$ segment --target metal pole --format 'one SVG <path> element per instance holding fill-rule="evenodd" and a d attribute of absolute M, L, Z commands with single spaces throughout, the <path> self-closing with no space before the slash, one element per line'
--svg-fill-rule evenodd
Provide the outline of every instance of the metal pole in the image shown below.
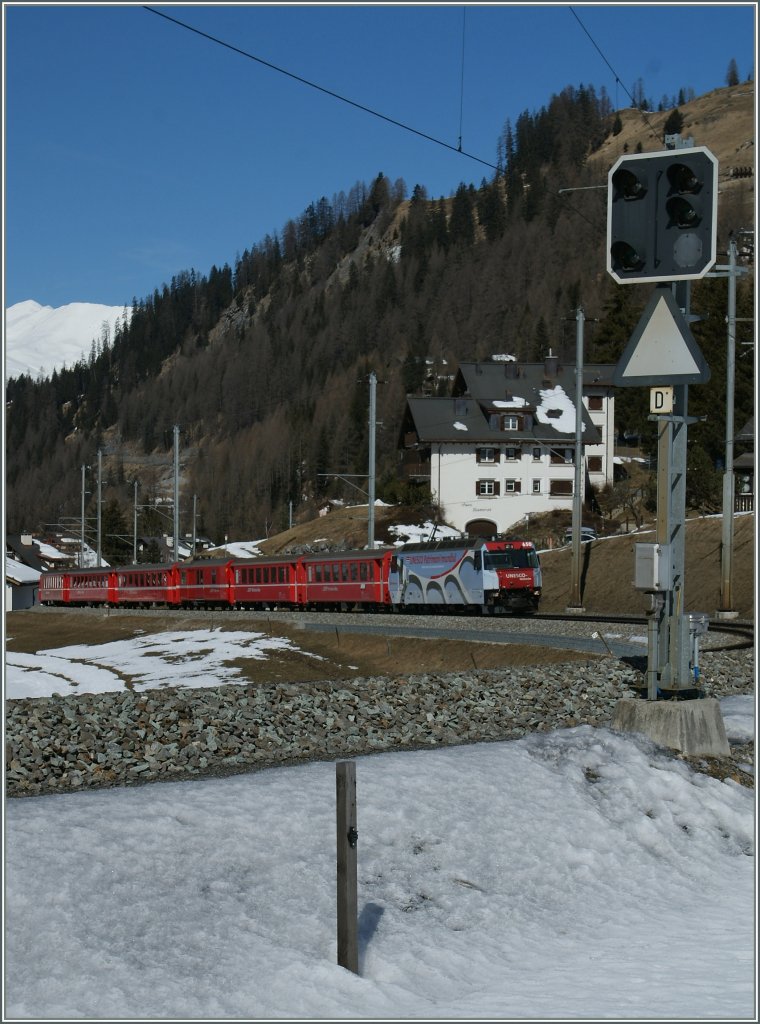
<path fill-rule="evenodd" d="M 101 530 L 102 478 L 102 452 L 99 448 L 97 455 L 98 459 L 97 494 L 97 565 L 99 569 L 102 564 L 102 557 L 101 559 L 102 547 L 101 541 L 102 537 Z"/>
<path fill-rule="evenodd" d="M 582 512 L 582 434 L 584 321 L 584 310 L 579 306 L 576 312 L 576 378 L 575 455 L 572 524 L 572 589 L 570 607 L 581 609 L 582 605 L 580 590 L 580 532 Z"/>
<path fill-rule="evenodd" d="M 193 495 L 193 517 L 192 540 L 192 557 L 195 558 L 197 539 L 196 529 L 197 509 L 197 495 Z"/>
<path fill-rule="evenodd" d="M 136 479 L 134 482 L 134 499 L 133 522 L 133 564 L 137 564 L 137 538 L 138 516 L 137 493 L 138 485 Z"/>
<path fill-rule="evenodd" d="M 80 546 L 80 568 L 84 568 L 85 562 L 85 495 L 85 465 L 81 465 L 81 523 Z"/>
<path fill-rule="evenodd" d="M 178 425 L 174 425 L 174 430 L 174 532 L 173 545 L 174 559 L 176 562 L 179 558 L 178 544 L 179 546 L 179 433 L 180 429 Z"/>
<path fill-rule="evenodd" d="M 726 420 L 725 459 L 723 483 L 722 530 L 721 561 L 720 612 L 728 612 L 732 610 L 732 568 L 734 501 L 734 400 L 735 378 L 735 349 L 737 253 L 736 243 L 732 236 L 729 245 L 729 258 L 727 336 Z"/>
<path fill-rule="evenodd" d="M 370 390 L 369 419 L 369 489 L 368 524 L 368 545 L 369 549 L 374 549 L 375 503 L 375 443 L 376 421 L 376 391 L 377 377 L 373 370 L 369 376 Z"/>

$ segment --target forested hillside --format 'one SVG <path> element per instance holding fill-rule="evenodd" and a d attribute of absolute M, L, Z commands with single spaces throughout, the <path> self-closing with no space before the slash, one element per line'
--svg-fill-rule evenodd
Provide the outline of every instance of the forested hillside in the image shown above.
<path fill-rule="evenodd" d="M 206 274 L 184 269 L 149 296 L 134 300 L 131 318 L 80 363 L 45 380 L 13 379 L 7 385 L 7 531 L 38 530 L 79 514 L 81 467 L 104 457 L 104 534 L 129 533 L 135 480 L 142 505 L 170 492 L 173 426 L 181 426 L 182 531 L 189 532 L 192 498 L 197 494 L 198 528 L 217 540 L 261 536 L 286 527 L 289 515 L 313 514 L 316 501 L 328 494 L 357 495 L 344 482 L 324 476 L 366 473 L 368 454 L 368 374 L 377 373 L 377 495 L 393 502 L 407 496 L 398 480 L 396 445 L 406 394 L 423 390 L 445 393 L 458 361 L 509 352 L 521 359 L 540 359 L 550 349 L 574 361 L 577 306 L 587 314 L 585 361 L 617 361 L 638 319 L 651 287 L 616 285 L 605 271 L 606 188 L 607 169 L 622 151 L 662 149 L 662 130 L 674 110 L 614 112 L 605 96 L 583 86 L 567 88 L 537 113 L 526 112 L 495 141 L 499 170 L 488 179 L 462 183 L 452 197 L 428 197 L 424 183 L 406 183 L 385 174 L 313 203 L 274 237 L 268 236 Z M 677 112 L 686 134 L 691 110 L 700 145 L 712 146 L 721 161 L 719 252 L 726 249 L 729 231 L 752 227 L 754 177 L 734 175 L 731 164 L 749 164 L 747 137 L 754 143 L 752 84 L 745 84 L 684 103 Z M 692 287 L 692 308 L 704 318 L 692 328 L 712 370 L 710 383 L 690 388 L 690 413 L 707 418 L 689 430 L 693 461 L 707 487 L 725 445 L 726 280 L 705 279 Z M 737 339 L 736 424 L 742 426 L 753 410 L 753 372 L 748 323 Z M 648 391 L 624 388 L 618 398 L 618 427 L 650 435 Z M 752 317 L 752 273 L 740 280 L 738 317 Z M 171 532 L 158 516 L 142 513 L 140 533 Z M 706 101 L 729 110 L 711 119 L 703 110 Z M 95 488 L 91 482 L 88 515 L 92 515 Z"/>

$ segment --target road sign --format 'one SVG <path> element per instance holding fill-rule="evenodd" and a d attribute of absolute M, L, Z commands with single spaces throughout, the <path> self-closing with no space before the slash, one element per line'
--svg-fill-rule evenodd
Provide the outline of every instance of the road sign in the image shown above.
<path fill-rule="evenodd" d="M 658 287 L 653 293 L 642 316 L 613 372 L 612 381 L 615 386 L 647 386 L 704 383 L 710 379 L 710 370 L 670 289 L 666 287 Z"/>

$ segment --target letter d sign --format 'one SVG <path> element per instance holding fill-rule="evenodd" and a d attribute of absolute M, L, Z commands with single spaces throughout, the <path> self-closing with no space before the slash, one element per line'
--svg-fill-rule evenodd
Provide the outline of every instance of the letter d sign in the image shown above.
<path fill-rule="evenodd" d="M 650 414 L 668 415 L 673 413 L 673 386 L 661 386 L 650 388 Z"/>

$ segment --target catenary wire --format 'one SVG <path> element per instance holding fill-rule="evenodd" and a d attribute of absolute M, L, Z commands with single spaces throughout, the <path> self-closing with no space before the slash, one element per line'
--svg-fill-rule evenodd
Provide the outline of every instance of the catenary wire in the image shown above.
<path fill-rule="evenodd" d="M 636 105 L 631 94 L 625 86 L 601 49 L 591 35 L 572 6 L 569 6 L 569 10 L 578 23 L 581 28 L 614 76 L 616 85 L 620 85 L 630 100 L 633 107 L 637 106 Z M 640 108 L 638 108 L 643 119 L 652 134 L 657 138 L 657 133 L 647 118 L 644 111 Z"/>
<path fill-rule="evenodd" d="M 227 49 L 256 62 L 293 80 L 341 101 L 356 109 L 427 140 L 446 149 L 499 172 L 500 168 L 495 164 L 467 152 L 462 149 L 462 130 L 464 87 L 464 44 L 466 8 L 462 11 L 462 53 L 460 105 L 459 143 L 456 147 L 452 144 L 372 109 L 366 105 L 284 69 L 273 63 L 214 36 L 150 6 L 143 5 L 143 9 L 164 18 L 169 22 Z M 611 73 L 615 76 L 616 84 L 622 84 L 618 75 L 605 56 L 572 6 L 569 9 Z M 565 203 L 576 214 L 593 226 L 593 222 L 571 203 Z M 641 110 L 641 115 L 652 134 L 657 134 Z M 633 98 L 624 85 L 623 88 L 633 104 Z"/>
<path fill-rule="evenodd" d="M 145 10 L 161 17 L 218 45 L 222 46 L 236 53 L 331 97 L 435 144 L 475 161 L 496 171 L 498 167 L 494 164 L 475 155 L 462 150 L 460 141 L 459 147 L 454 146 L 371 108 L 276 65 L 151 7 L 144 6 Z"/>

